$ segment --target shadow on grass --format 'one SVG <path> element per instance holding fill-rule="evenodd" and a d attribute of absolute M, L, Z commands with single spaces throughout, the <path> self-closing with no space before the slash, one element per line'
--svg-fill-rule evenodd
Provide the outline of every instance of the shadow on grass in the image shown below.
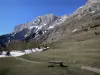
<path fill-rule="evenodd" d="M 5 69 L 0 69 L 0 75 L 8 75 L 8 74 L 10 70 L 9 68 L 3 68 Z"/>

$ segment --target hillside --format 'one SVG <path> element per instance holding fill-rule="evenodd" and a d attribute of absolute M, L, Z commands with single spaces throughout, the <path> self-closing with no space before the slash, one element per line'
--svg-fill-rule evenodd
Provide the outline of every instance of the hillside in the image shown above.
<path fill-rule="evenodd" d="M 100 42 L 99 38 L 95 38 L 97 39 L 86 40 L 88 41 L 74 42 L 60 42 L 56 44 L 53 45 L 52 48 L 47 51 L 43 52 L 35 53 L 30 54 L 19 57 L 13 58 L 12 57 L 6 58 L 0 58 L 0 75 L 28 75 L 26 74 L 30 75 L 34 75 L 32 74 L 37 75 L 68 75 L 66 74 L 71 75 L 100 75 L 100 74 L 90 71 L 82 69 L 81 67 L 83 66 L 87 66 L 96 67 L 100 68 L 100 59 L 99 61 L 100 55 L 100 45 L 99 47 Z M 63 61 L 65 65 L 69 66 L 64 68 L 58 67 L 48 67 L 48 63 L 47 62 L 49 61 Z"/>
<path fill-rule="evenodd" d="M 37 17 L 36 19 L 30 22 L 24 23 L 26 24 L 17 25 L 12 33 L 5 35 L 1 36 L 1 39 L 6 40 L 7 41 L 0 41 L 2 47 L 3 42 L 4 44 L 8 44 L 6 43 L 9 42 L 8 46 L 8 50 L 16 49 L 19 50 L 23 50 L 27 48 L 34 48 L 40 46 L 40 47 L 45 46 L 45 45 L 50 47 L 50 49 L 45 51 L 32 53 L 30 54 L 26 54 L 22 56 L 18 57 L 14 57 L 0 58 L 0 75 L 100 75 L 100 74 L 96 72 L 83 69 L 82 67 L 86 66 L 87 67 L 98 68 L 100 71 L 100 0 L 88 0 L 88 2 L 84 5 L 83 6 L 78 8 L 73 14 L 69 15 L 59 16 L 59 17 L 52 14 L 50 14 L 42 16 Z M 48 67 L 48 61 L 63 61 L 65 66 L 66 65 L 69 67 L 58 67 L 60 66 L 52 67 Z M 2 38 L 3 37 L 5 37 L 5 39 Z M 13 44 L 12 42 L 13 40 Z"/>
<path fill-rule="evenodd" d="M 44 38 L 46 35 L 47 39 L 46 37 L 46 42 L 48 41 L 49 43 L 60 40 L 65 39 L 69 41 L 70 40 L 78 41 L 90 39 L 97 37 L 98 34 L 99 36 L 100 32 L 100 29 L 99 31 L 100 25 L 100 12 L 99 14 L 100 10 L 100 1 L 98 0 L 97 1 L 95 0 L 96 1 L 89 0 L 85 5 L 77 9 L 66 21 L 59 26 L 56 27 L 43 36 L 42 38 L 45 40 Z"/>

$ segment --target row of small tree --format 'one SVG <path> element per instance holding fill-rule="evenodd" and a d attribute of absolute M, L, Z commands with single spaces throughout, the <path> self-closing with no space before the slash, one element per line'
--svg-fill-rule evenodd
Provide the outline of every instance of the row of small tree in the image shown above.
<path fill-rule="evenodd" d="M 0 51 L 4 51 L 17 50 L 22 50 L 35 48 L 40 48 L 40 44 L 39 41 L 33 40 L 28 42 L 27 43 L 22 41 L 16 43 L 14 42 L 10 42 L 6 48 L 4 48 L 0 46 Z"/>
<path fill-rule="evenodd" d="M 24 42 L 12 43 L 13 42 L 9 43 L 8 48 L 10 50 L 22 50 L 29 49 L 36 48 L 40 46 L 39 43 L 39 41 L 31 40 L 33 41 L 26 42 L 28 43 Z"/>

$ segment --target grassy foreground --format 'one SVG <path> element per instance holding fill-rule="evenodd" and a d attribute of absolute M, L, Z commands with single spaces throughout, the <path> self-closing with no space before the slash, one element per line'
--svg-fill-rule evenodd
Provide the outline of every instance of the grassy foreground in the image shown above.
<path fill-rule="evenodd" d="M 80 67 L 86 65 L 84 66 L 88 66 L 99 67 L 100 69 L 100 40 L 98 39 L 94 39 L 85 41 L 77 42 L 66 42 L 60 43 L 56 45 L 53 46 L 55 47 L 51 47 L 53 48 L 47 51 L 37 53 L 33 53 L 28 55 L 26 55 L 16 58 L 8 57 L 10 58 L 0 58 L 0 75 L 100 75 L 100 74 L 99 74 L 89 71 L 81 69 Z M 52 60 L 50 61 L 54 60 L 59 61 L 64 61 L 64 64 L 69 66 L 66 68 L 56 67 L 50 68 L 46 67 L 48 66 L 47 60 L 48 61 Z M 19 58 L 21 58 L 25 59 L 29 61 L 34 61 L 32 62 L 23 61 L 20 59 L 19 61 Z"/>
<path fill-rule="evenodd" d="M 19 60 L 15 58 L 0 58 L 0 75 L 100 75 L 89 71 L 80 69 L 79 67 L 73 66 L 70 65 L 68 68 L 62 68 L 58 67 L 50 68 L 47 67 L 48 64 L 44 62 L 40 63 L 34 63 L 34 62 L 32 63 L 28 62 L 24 62 Z"/>

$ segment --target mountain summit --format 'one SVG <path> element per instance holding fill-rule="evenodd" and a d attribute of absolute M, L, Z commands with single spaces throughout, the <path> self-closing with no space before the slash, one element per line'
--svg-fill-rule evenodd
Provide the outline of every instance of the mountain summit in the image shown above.
<path fill-rule="evenodd" d="M 42 31 L 42 33 L 46 33 L 45 32 L 50 30 L 54 28 L 56 26 L 58 26 L 62 23 L 66 21 L 66 19 L 70 18 L 68 17 L 70 16 L 66 15 L 59 17 L 61 16 L 58 17 L 52 14 L 47 14 L 47 15 L 35 17 L 37 18 L 33 20 L 34 21 L 28 22 L 24 24 L 17 25 L 14 29 L 13 33 L 12 34 L 12 35 L 17 37 L 14 38 L 18 37 L 16 35 L 20 35 L 21 34 L 20 38 L 21 37 L 20 39 L 23 39 L 28 36 L 32 34 L 32 33 L 36 33 L 37 36 L 38 34 L 39 33 L 37 32 Z M 23 33 L 25 34 L 22 34 Z M 19 38 L 18 39 L 19 41 Z"/>

